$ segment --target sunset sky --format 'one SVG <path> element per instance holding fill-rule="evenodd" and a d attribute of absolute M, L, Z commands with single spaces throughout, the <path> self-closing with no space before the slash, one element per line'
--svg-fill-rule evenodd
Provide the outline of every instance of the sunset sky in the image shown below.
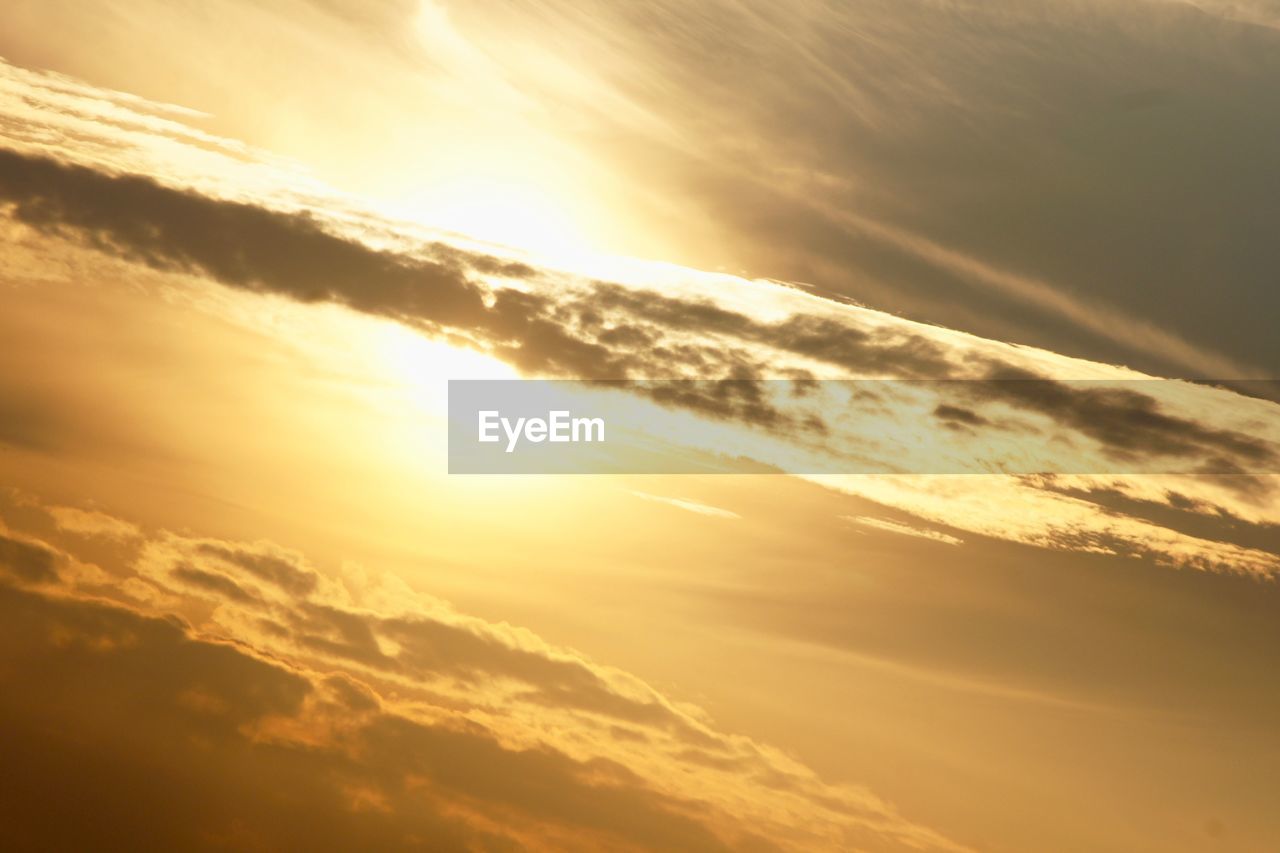
<path fill-rule="evenodd" d="M 10 850 L 1083 851 L 1271 851 L 1280 849 L 1280 285 L 1274 209 L 1280 194 L 1280 7 L 1270 0 L 991 0 L 436 2 L 431 0 L 9 0 L 0 13 L 0 848 Z M 580 456 L 586 474 L 457 474 L 448 381 L 611 380 L 572 386 L 687 468 Z"/>

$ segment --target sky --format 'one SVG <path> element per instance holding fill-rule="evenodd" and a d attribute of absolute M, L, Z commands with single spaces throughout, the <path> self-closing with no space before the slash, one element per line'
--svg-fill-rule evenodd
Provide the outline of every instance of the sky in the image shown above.
<path fill-rule="evenodd" d="M 0 677 L 1 832 L 22 849 L 157 849 L 1259 851 L 1280 843 L 1273 793 L 1280 788 L 1280 477 L 1276 248 L 1267 226 L 1278 189 L 1280 10 L 1270 2 L 582 2 L 17 2 L 0 12 Z M 450 474 L 448 379 L 607 380 L 606 398 L 699 464 L 740 473 L 676 474 L 642 466 L 594 476 Z"/>

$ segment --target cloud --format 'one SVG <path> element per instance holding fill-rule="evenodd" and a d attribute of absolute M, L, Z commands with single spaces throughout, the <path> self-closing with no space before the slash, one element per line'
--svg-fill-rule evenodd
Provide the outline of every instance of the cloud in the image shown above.
<path fill-rule="evenodd" d="M 194 639 L 171 621 L 143 617 L 118 607 L 46 598 L 3 587 L 5 714 L 12 735 L 3 751 L 10 777 L 25 780 L 6 796 L 6 825 L 15 844 L 40 843 L 72 848 L 128 849 L 141 834 L 171 849 L 286 848 L 321 850 L 368 849 L 484 849 L 553 846 L 569 849 L 621 845 L 644 849 L 724 850 L 728 846 L 700 821 L 642 785 L 618 766 L 584 764 L 552 749 L 507 749 L 484 726 L 420 722 L 359 703 L 321 678 L 225 645 Z"/>
<path fill-rule="evenodd" d="M 631 494 L 642 499 L 667 505 L 697 514 L 713 517 L 729 519 L 741 519 L 740 515 L 731 511 L 690 500 L 665 496 L 653 495 L 648 493 L 632 490 Z"/>
<path fill-rule="evenodd" d="M 165 535 L 145 542 L 129 577 L 97 578 L 91 597 L 75 576 L 44 593 L 0 583 L 0 710 L 12 735 L 0 749 L 11 779 L 24 780 L 0 805 L 12 839 L 126 850 L 140 831 L 174 849 L 281 847 L 313 849 L 636 849 L 671 850 L 900 848 L 956 851 L 965 849 L 897 815 L 894 809 L 860 788 L 824 784 L 806 768 L 762 745 L 714 729 L 698 711 L 677 705 L 635 678 L 550 645 L 525 630 L 464 616 L 431 599 L 399 597 L 399 614 L 371 610 L 349 579 L 318 575 L 302 556 L 267 542 L 248 543 Z M 53 547 L 5 537 L 25 580 L 53 583 Z"/>
<path fill-rule="evenodd" d="M 246 625 L 270 623 L 259 642 L 287 654 L 355 665 L 368 674 L 409 679 L 420 685 L 435 679 L 456 679 L 469 686 L 484 678 L 541 705 L 574 708 L 622 720 L 659 726 L 703 742 L 710 738 L 701 722 L 679 711 L 652 690 L 622 675 L 597 668 L 573 655 L 557 652 L 527 632 L 497 628 L 437 607 L 394 615 L 377 614 L 354 604 L 347 589 L 320 582 L 314 570 L 300 557 L 268 543 L 234 543 L 169 535 L 146 544 L 139 560 L 141 576 L 169 594 L 176 592 L 224 607 L 219 617 L 230 630 L 242 631 Z M 275 579 L 281 576 L 309 579 L 307 583 L 279 584 Z M 273 573 L 264 576 L 262 564 L 273 565 Z M 469 692 L 458 701 L 474 701 Z"/>
<path fill-rule="evenodd" d="M 393 256 L 329 234 L 311 216 L 283 215 L 249 204 L 217 200 L 166 188 L 148 178 L 134 175 L 109 175 L 80 166 L 0 150 L 0 182 L 15 217 L 26 224 L 55 232 L 66 228 L 103 248 L 123 253 L 125 257 L 162 269 L 199 271 L 227 285 L 280 292 L 305 302 L 334 301 L 371 313 L 405 316 L 444 323 L 466 321 L 483 310 L 479 292 L 454 265 Z"/>
<path fill-rule="evenodd" d="M 109 539 L 122 541 L 139 537 L 142 533 L 137 526 L 102 512 L 63 506 L 51 506 L 46 509 L 60 530 L 90 537 L 103 537 Z"/>
<path fill-rule="evenodd" d="M 909 374 L 944 371 L 950 366 L 938 344 L 901 329 L 868 331 L 826 318 L 798 316 L 772 325 L 700 300 L 685 300 L 599 281 L 558 298 L 522 290 L 485 288 L 476 275 L 534 276 L 533 268 L 440 246 L 429 247 L 434 259 L 373 249 L 355 240 L 335 235 L 310 214 L 290 214 L 171 188 L 138 175 L 110 175 L 86 167 L 0 150 L 0 193 L 17 221 L 47 232 L 83 239 L 93 246 L 162 270 L 198 272 L 229 286 L 285 295 L 304 302 L 332 301 L 360 311 L 396 319 L 426 331 L 462 336 L 529 371 L 581 378 L 665 376 L 691 368 L 698 377 L 738 377 L 740 382 L 719 387 L 730 394 L 679 400 L 687 405 L 768 425 L 787 423 L 779 412 L 753 398 L 745 376 L 757 376 L 769 369 L 745 347 L 725 348 L 705 343 L 708 335 L 728 335 L 747 345 L 763 345 L 852 371 L 892 370 Z M 693 340 L 675 341 L 672 333 L 687 333 Z"/>
<path fill-rule="evenodd" d="M 1124 384 L 1077 385 L 1044 379 L 1028 371 L 998 366 L 992 372 L 990 382 L 965 383 L 961 388 L 976 399 L 996 399 L 1045 414 L 1061 424 L 1100 441 L 1115 457 L 1208 456 L 1212 461 L 1227 460 L 1261 471 L 1271 471 L 1279 458 L 1274 442 L 1237 430 L 1215 428 L 1165 411 L 1157 398 Z M 1238 468 L 1217 473 L 1241 473 Z"/>
<path fill-rule="evenodd" d="M 1280 559 L 1270 548 L 1251 541 L 1238 545 L 1229 525 L 1207 525 L 1189 532 L 1148 513 L 1128 513 L 1115 510 L 1103 496 L 1096 500 L 1059 493 L 1041 477 L 961 476 L 888 476 L 884 477 L 828 476 L 811 478 L 830 488 L 858 495 L 931 522 L 991 537 L 1058 550 L 1124 555 L 1162 565 L 1244 575 L 1266 580 L 1280 574 Z M 1167 486 L 1176 483 L 1200 493 L 1194 477 L 1105 477 L 1101 479 L 1139 486 L 1148 479 Z M 1256 509 L 1260 517 L 1275 518 L 1274 487 L 1268 499 Z M 1219 482 L 1203 493 L 1212 494 L 1218 506 L 1228 502 Z"/>
<path fill-rule="evenodd" d="M 299 557 L 295 554 L 277 549 L 268 543 L 254 547 L 234 546 L 215 541 L 199 542 L 195 547 L 197 554 L 236 567 L 244 572 L 285 592 L 296 595 L 306 595 L 315 590 L 318 583 L 317 575 L 311 570 L 299 567 Z"/>
<path fill-rule="evenodd" d="M 373 248 L 330 232 L 310 214 L 290 214 L 173 189 L 136 175 L 112 176 L 87 168 L 0 150 L 0 191 L 18 221 L 49 232 L 77 235 L 91 244 L 159 269 L 197 271 L 233 287 L 278 293 L 306 302 L 327 301 L 398 320 L 430 332 L 467 338 L 527 371 L 586 378 L 661 376 L 692 368 L 703 377 L 721 375 L 728 381 L 706 385 L 643 383 L 634 387 L 657 400 L 782 432 L 827 430 L 819 412 L 796 418 L 766 400 L 754 382 L 769 369 L 762 353 L 770 351 L 854 373 L 890 373 L 904 377 L 937 376 L 975 369 L 995 378 L 1037 378 L 1037 374 L 992 355 L 948 351 L 940 342 L 901 324 L 862 328 L 850 318 L 797 314 L 770 323 L 698 298 L 680 298 L 600 281 L 559 296 L 483 285 L 480 275 L 537 277 L 527 265 L 435 248 L 436 260 Z M 1059 383 L 990 383 L 966 385 L 974 393 L 1038 410 L 1130 457 L 1219 451 L 1210 463 L 1242 470 L 1275 462 L 1274 449 L 1235 431 L 1209 428 L 1158 412 L 1154 401 L 1132 392 L 1080 391 Z"/>
<path fill-rule="evenodd" d="M 0 534 L 0 571 L 23 583 L 46 583 L 55 581 L 58 576 L 59 553 L 42 543 Z"/>
<path fill-rule="evenodd" d="M 887 532 L 930 540 L 950 545 L 959 545 L 963 543 L 961 539 L 938 531 L 916 527 L 891 520 L 867 516 L 847 516 L 847 520 L 859 525 Z"/>
<path fill-rule="evenodd" d="M 1257 108 L 1277 82 L 1273 35 L 1237 21 L 1275 22 L 1266 2 L 1036 4 L 1015 0 L 986 3 L 870 2 L 777 9 L 766 3 L 713 0 L 693 9 L 545 0 L 518 6 L 482 3 L 451 12 L 451 26 L 493 75 L 522 80 L 524 95 L 549 107 L 553 133 L 617 175 L 633 208 L 650 208 L 686 261 L 814 283 L 818 288 L 919 319 L 1153 371 L 1220 379 L 1270 372 L 1278 356 L 1263 322 L 1234 310 L 1243 301 L 1273 307 L 1267 275 L 1276 265 L 1276 250 L 1256 228 L 1279 175 L 1259 141 L 1275 135 L 1276 118 Z M 582 61 L 567 65 L 557 49 L 568 42 Z M 1155 283 L 1175 300 L 1152 300 Z"/>
<path fill-rule="evenodd" d="M 633 391 L 672 407 L 768 433 L 783 444 L 827 460 L 812 470 L 872 469 L 937 471 L 1094 472 L 1111 470 L 1232 474 L 1239 493 L 1229 503 L 1270 501 L 1265 472 L 1277 462 L 1274 409 L 1215 388 L 1156 395 L 1139 391 L 1141 374 L 914 323 L 864 308 L 834 303 L 771 284 L 684 271 L 655 274 L 655 281 L 613 281 L 560 272 L 529 262 L 420 239 L 387 220 L 356 214 L 351 204 L 326 214 L 258 188 L 215 198 L 173 176 L 171 185 L 109 167 L 89 151 L 76 164 L 38 155 L 28 143 L 22 151 L 0 150 L 0 195 L 12 220 L 49 238 L 62 238 L 171 274 L 197 274 L 237 289 L 348 306 L 496 356 L 529 375 L 623 379 Z M 1004 513 L 963 502 L 952 505 L 885 483 L 863 483 L 902 508 L 960 528 L 1058 547 L 1082 547 L 1094 537 L 1141 537 L 1171 560 L 1269 573 L 1269 563 L 1250 551 L 1231 551 L 1209 540 L 1191 541 L 1138 525 L 1121 525 L 1106 512 L 1071 504 L 1071 534 L 1061 536 L 1048 517 L 1037 533 Z M 891 397 L 870 395 L 832 407 L 813 381 L 853 375 L 933 380 L 948 376 L 987 380 L 937 384 L 940 395 L 917 415 Z M 1016 492 L 1031 506 L 1063 508 L 1057 498 L 1040 499 L 1036 480 L 985 485 L 995 493 Z M 116 140 L 116 160 L 142 169 L 147 158 L 123 156 L 136 139 L 116 139 L 112 126 L 88 124 L 77 131 Z M 1128 390 L 1105 391 L 1056 377 L 1136 380 Z M 903 456 L 904 438 L 921 432 L 932 457 Z M 761 381 L 766 376 L 789 377 L 791 392 L 781 398 Z M 272 582 L 259 574 L 245 590 L 269 597 Z M 698 379 L 688 384 L 654 381 L 653 377 Z M 905 492 L 916 494 L 917 504 L 902 506 Z M 281 575 L 273 582 L 307 582 Z"/>
<path fill-rule="evenodd" d="M 974 412 L 992 422 L 980 429 L 969 423 L 974 440 L 1022 435 L 1032 449 L 1067 453 L 1041 469 L 1080 473 L 1121 465 L 1127 470 L 1253 472 L 1275 465 L 1274 443 L 1257 431 L 1214 425 L 1239 409 L 1238 422 L 1266 423 L 1262 401 L 1247 402 L 1224 391 L 1206 388 L 1195 418 L 1170 412 L 1147 394 L 1047 379 L 1070 362 L 797 295 L 779 317 L 720 306 L 698 292 L 664 292 L 610 282 L 573 280 L 540 272 L 518 280 L 523 290 L 502 282 L 508 274 L 528 276 L 528 269 L 450 249 L 431 261 L 417 253 L 375 249 L 329 230 L 317 217 L 205 197 L 136 176 L 112 176 L 87 168 L 0 150 L 0 192 L 19 221 L 162 269 L 200 272 L 232 287 L 276 293 L 304 301 L 331 301 L 479 347 L 534 374 L 591 377 L 696 375 L 702 382 L 680 383 L 628 380 L 629 386 L 658 402 L 761 429 L 821 453 L 836 453 L 819 470 L 839 472 L 843 453 L 867 454 L 889 463 L 895 450 L 875 443 L 919 424 L 889 400 L 862 400 L 837 423 L 809 379 L 819 370 L 934 378 L 944 370 L 985 380 L 934 383 L 955 410 L 998 404 L 1041 415 L 1051 440 L 1007 419 Z M 935 519 L 970 530 L 1058 547 L 1086 547 L 1089 536 L 1021 533 L 1006 515 L 985 520 L 960 507 Z M 1162 535 L 1145 541 L 1167 544 L 1171 560 L 1216 567 L 1241 561 L 1257 572 L 1254 556 L 1200 555 Z M 766 393 L 759 376 L 786 371 L 796 375 L 784 400 Z M 1114 518 L 1072 514 L 1094 537 L 1116 535 Z M 855 430 L 870 409 L 888 413 L 870 445 Z M 957 464 L 980 464 L 990 450 L 955 445 Z M 1092 376 L 1131 375 L 1093 365 Z M 637 329 L 639 336 L 616 335 L 620 329 Z M 931 448 L 943 433 L 928 434 Z M 1096 445 L 1106 456 L 1089 456 Z"/>
<path fill-rule="evenodd" d="M 949 428 L 956 429 L 971 429 L 976 427 L 989 425 L 989 421 L 972 410 L 950 404 L 941 403 L 934 408 L 933 415 L 941 421 Z"/>

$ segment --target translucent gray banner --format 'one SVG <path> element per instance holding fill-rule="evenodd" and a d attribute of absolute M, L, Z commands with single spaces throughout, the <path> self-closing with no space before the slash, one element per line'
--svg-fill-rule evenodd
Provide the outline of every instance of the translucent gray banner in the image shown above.
<path fill-rule="evenodd" d="M 1167 380 L 1056 380 L 1020 377 L 972 380 L 450 380 L 449 387 L 448 471 L 457 474 L 591 474 L 784 473 L 814 475 L 845 474 L 1157 474 L 1258 475 L 1280 473 L 1280 382 L 1257 381 L 1214 384 Z"/>

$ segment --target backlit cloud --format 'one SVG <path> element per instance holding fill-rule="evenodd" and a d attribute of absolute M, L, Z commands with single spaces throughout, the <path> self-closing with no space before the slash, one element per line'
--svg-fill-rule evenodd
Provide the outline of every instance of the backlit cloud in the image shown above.
<path fill-rule="evenodd" d="M 266 542 L 248 544 L 164 534 L 145 543 L 129 575 L 59 578 L 57 549 L 34 539 L 0 539 L 0 560 L 10 577 L 0 588 L 5 638 L 5 715 L 38 751 L 7 750 L 8 766 L 23 770 L 22 819 L 12 823 L 20 838 L 58 839 L 71 846 L 142 830 L 189 850 L 248 843 L 342 849 L 369 844 L 381 849 L 522 847 L 681 850 L 856 848 L 893 844 L 920 850 L 966 849 L 900 817 L 889 805 L 862 789 L 824 784 L 810 770 L 764 745 L 720 731 L 697 709 L 672 702 L 637 678 L 554 647 L 526 630 L 469 617 L 430 599 L 399 598 L 394 614 L 373 610 L 343 577 L 320 577 L 302 556 Z M 76 763 L 75 800 L 117 806 L 91 831 L 77 821 L 60 821 L 53 791 L 68 762 Z M 141 734 L 127 753 L 119 753 L 116 739 L 126 727 Z M 123 778 L 136 797 L 115 800 Z M 155 803 L 166 802 L 166 818 L 154 822 Z M 74 702 L 52 687 L 57 683 L 74 692 Z M 71 728 L 41 726 L 52 717 Z"/>

